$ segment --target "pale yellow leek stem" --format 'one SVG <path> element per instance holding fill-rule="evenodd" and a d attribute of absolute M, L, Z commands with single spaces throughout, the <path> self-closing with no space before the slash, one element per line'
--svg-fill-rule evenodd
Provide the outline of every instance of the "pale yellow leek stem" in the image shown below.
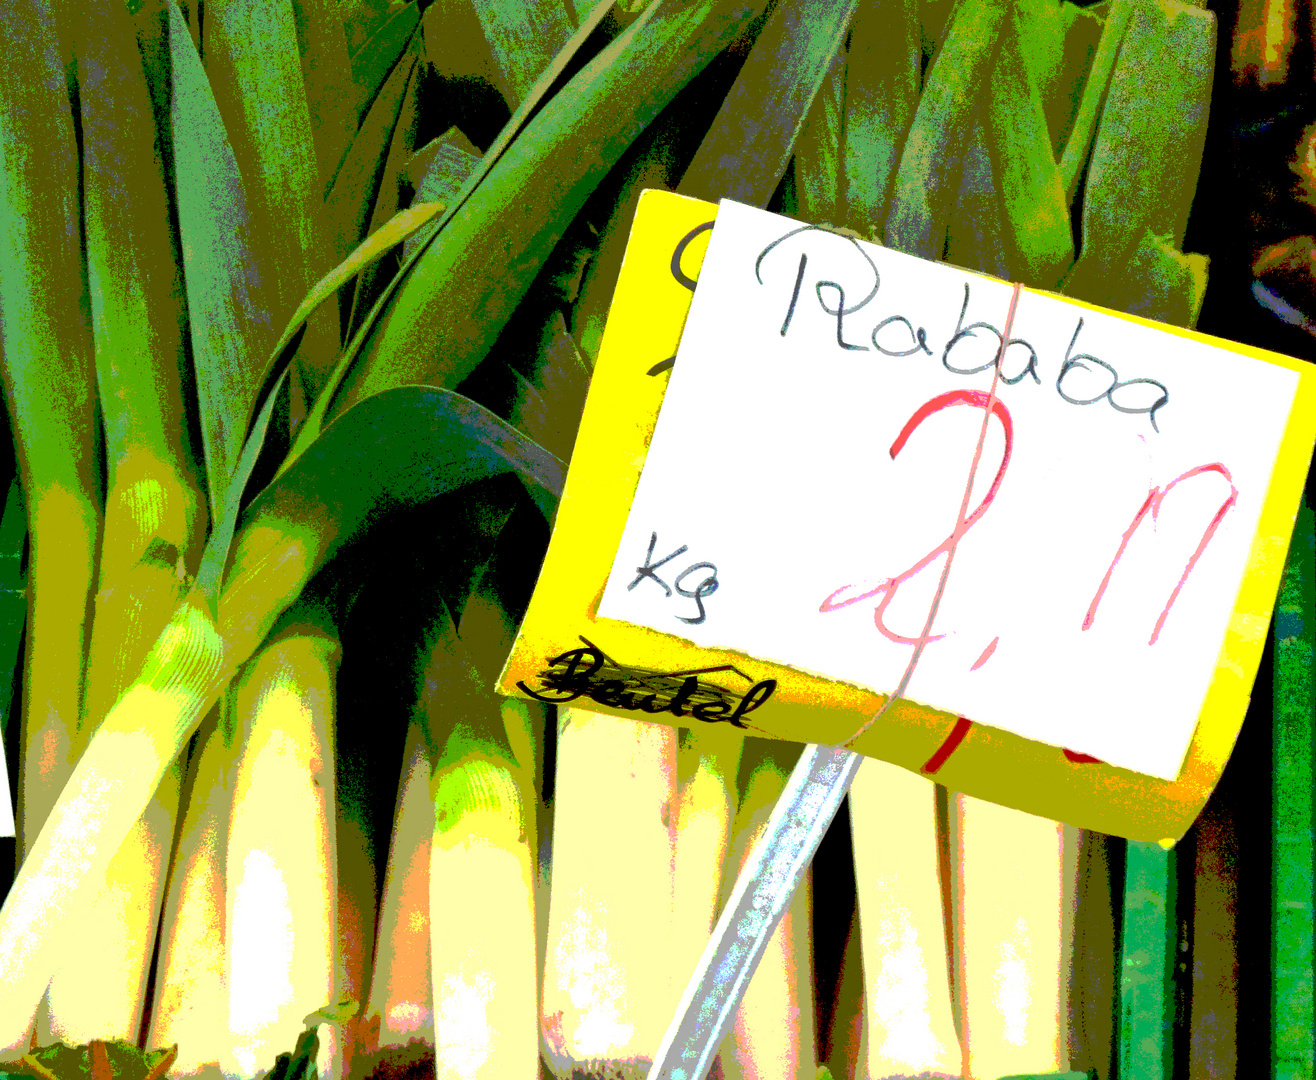
<path fill-rule="evenodd" d="M 84 1045 L 95 1039 L 135 1042 L 141 1029 L 143 1008 L 176 821 L 181 780 L 181 767 L 176 763 L 169 767 L 148 807 L 134 825 L 108 867 L 93 903 L 82 907 L 66 932 L 59 964 L 47 992 L 48 1026 L 38 1025 L 37 1039 L 42 1046 L 58 1040 L 69 1045 Z"/>
<path fill-rule="evenodd" d="M 99 513 L 83 494 L 57 484 L 29 494 L 29 594 L 23 698 L 23 759 L 18 806 L 20 861 L 29 858 L 37 838 L 74 766 L 76 721 L 80 708 L 80 686 L 100 528 Z"/>
<path fill-rule="evenodd" d="M 850 801 L 859 925 L 862 949 L 865 1015 L 864 1046 L 859 1065 L 873 1078 L 903 1075 L 960 1076 L 961 1051 L 953 1017 L 942 893 L 939 875 L 934 783 L 887 763 L 869 759 L 862 764 L 850 791 Z"/>
<path fill-rule="evenodd" d="M 546 965 L 541 1013 L 545 1059 L 558 1077 L 569 1078 L 577 1066 L 608 1063 L 608 1074 L 644 1080 L 689 972 L 677 976 L 672 941 L 672 913 L 676 732 L 667 726 L 564 709 L 559 714 L 553 858 Z"/>
<path fill-rule="evenodd" d="M 334 830 L 334 681 L 340 649 L 336 638 L 322 629 L 298 624 L 277 635 L 245 670 L 235 694 L 236 718 L 242 741 L 235 776 L 226 852 L 227 900 L 226 923 L 229 1047 L 221 1066 L 228 1076 L 253 1077 L 273 1066 L 276 1055 L 294 1045 L 308 1014 L 336 1001 L 334 981 L 336 932 L 336 846 Z"/>
<path fill-rule="evenodd" d="M 742 734 L 729 726 L 711 725 L 681 731 L 677 755 L 678 777 L 673 882 L 673 947 L 684 954 L 674 969 L 680 982 L 681 972 L 692 973 L 703 951 L 720 910 L 724 863 L 727 859 L 738 796 L 736 777 L 744 742 Z"/>
<path fill-rule="evenodd" d="M 430 850 L 433 834 L 433 807 L 429 791 L 430 770 L 428 754 L 420 725 L 414 722 L 409 726 L 391 844 L 382 897 L 374 969 L 366 1019 L 379 1021 L 378 1046 L 403 1046 L 416 1038 L 433 1045 L 433 1002 L 430 981 Z"/>
<path fill-rule="evenodd" d="M 430 856 L 429 901 L 434 1004 L 435 1080 L 466 1080 L 474 1075 L 498 1080 L 533 1080 L 537 1073 L 537 1041 L 534 1023 L 537 1010 L 534 867 L 525 833 L 519 786 L 513 772 L 495 762 L 473 760 L 454 767 L 468 773 L 465 783 L 496 793 L 485 806 L 468 806 L 454 819 L 436 820 Z"/>
<path fill-rule="evenodd" d="M 1064 937 L 1066 900 L 1074 895 L 1066 882 L 1065 829 L 1058 823 L 958 794 L 952 803 L 952 833 L 955 862 L 956 931 L 962 962 L 967 1078 L 990 1080 L 1009 1074 L 1062 1072 L 1068 1068 L 1062 1019 L 1070 948 Z"/>
<path fill-rule="evenodd" d="M 147 1039 L 148 1047 L 179 1045 L 179 1055 L 169 1073 L 175 1077 L 193 1077 L 210 1065 L 217 1070 L 224 1047 L 226 1026 L 215 1021 L 227 1015 L 225 842 L 232 800 L 230 760 L 232 751 L 226 724 L 219 723 L 222 702 L 201 726 L 197 752 L 190 769 L 193 774 L 168 885 L 152 1014 Z"/>
<path fill-rule="evenodd" d="M 27 1036 L 30 1021 L 59 955 L 59 929 L 91 900 L 114 855 L 159 786 L 188 734 L 194 729 L 230 674 L 213 620 L 191 603 L 182 606 L 155 646 L 142 674 L 107 716 L 72 773 L 0 912 L 0 1052 L 18 1050 Z"/>
<path fill-rule="evenodd" d="M 434 813 L 429 865 L 430 945 L 436 1080 L 532 1080 L 538 1074 L 538 945 L 534 846 L 537 835 L 534 755 L 522 704 L 501 699 L 494 689 L 494 678 L 510 645 L 511 628 L 500 606 L 478 592 L 461 613 L 461 643 L 440 639 L 432 653 L 419 703 L 433 737 L 448 729 L 430 771 Z"/>

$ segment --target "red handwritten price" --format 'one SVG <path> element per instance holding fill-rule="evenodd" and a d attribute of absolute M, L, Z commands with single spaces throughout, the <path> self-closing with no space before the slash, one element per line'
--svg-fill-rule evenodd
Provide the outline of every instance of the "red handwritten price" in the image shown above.
<path fill-rule="evenodd" d="M 818 610 L 827 614 L 880 595 L 874 614 L 875 627 L 888 641 L 914 646 L 942 640 L 946 634 L 927 634 L 911 637 L 892 631 L 885 622 L 885 613 L 901 586 L 940 558 L 947 557 L 992 504 L 1005 475 L 1014 446 L 1014 423 L 1006 406 L 993 394 L 959 389 L 935 397 L 913 412 L 888 451 L 893 461 L 922 423 L 937 412 L 959 405 L 988 409 L 1003 427 L 1004 449 L 996 474 L 987 493 L 959 530 L 955 530 L 940 544 L 906 570 L 857 595 L 841 598 L 856 586 L 843 585 L 824 599 Z M 1089 630 L 1116 569 L 1134 534 L 1149 515 L 1156 520 L 1168 493 L 1182 482 L 1216 473 L 1229 483 L 1230 493 L 1210 520 L 1158 618 L 1147 645 L 1155 645 L 1169 613 L 1191 573 L 1225 517 L 1239 497 L 1228 468 L 1218 462 L 1192 468 L 1162 487 L 1153 487 L 1122 536 L 1116 552 L 1082 620 L 1082 630 Z M 924 765 L 923 772 L 935 775 L 966 738 L 974 722 L 960 716 L 946 740 Z M 991 641 L 969 670 L 977 670 L 989 659 L 999 643 L 999 636 Z M 1065 758 L 1076 764 L 1096 763 L 1101 759 L 1064 749 Z"/>
<path fill-rule="evenodd" d="M 884 614 L 901 586 L 941 557 L 946 556 L 986 512 L 995 497 L 1009 465 L 1014 439 L 1013 422 L 1005 404 L 980 391 L 959 390 L 940 395 L 924 404 L 910 417 L 888 452 L 893 461 L 912 434 L 930 415 L 958 404 L 987 409 L 1001 422 L 1005 438 L 1004 454 L 990 488 L 958 533 L 954 532 L 910 568 L 857 595 L 841 598 L 856 586 L 849 584 L 840 587 L 824 599 L 817 610 L 826 614 L 881 595 L 873 615 L 876 627 L 887 640 L 911 646 L 943 639 L 945 634 L 906 636 L 889 629 Z M 1115 571 L 1133 536 L 1148 514 L 1157 519 L 1167 494 L 1179 484 L 1195 477 L 1216 474 L 1228 481 L 1230 492 L 1205 528 L 1198 543 L 1155 624 L 1147 645 L 1154 645 L 1188 578 L 1227 514 L 1239 497 L 1228 468 L 1218 462 L 1192 468 L 1163 487 L 1153 487 L 1121 537 L 1119 545 L 1082 621 L 1082 630 L 1089 630 Z M 988 651 L 972 665 L 975 671 L 991 656 Z M 994 651 L 996 639 L 987 648 Z"/>

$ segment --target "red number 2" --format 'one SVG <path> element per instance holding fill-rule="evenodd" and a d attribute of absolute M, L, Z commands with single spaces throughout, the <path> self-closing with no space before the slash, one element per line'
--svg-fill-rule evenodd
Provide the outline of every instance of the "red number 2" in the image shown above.
<path fill-rule="evenodd" d="M 1005 441 L 1004 452 L 997 472 L 987 493 L 974 511 L 965 518 L 963 527 L 954 531 L 941 543 L 910 568 L 863 593 L 842 599 L 842 595 L 856 586 L 850 585 L 842 586 L 827 597 L 819 607 L 820 613 L 834 611 L 882 594 L 873 617 L 878 630 L 890 640 L 902 644 L 917 645 L 924 641 L 936 641 L 944 635 L 911 638 L 892 631 L 885 623 L 885 611 L 901 586 L 941 556 L 948 554 L 972 525 L 982 517 L 997 493 L 1010 459 L 1013 442 L 1013 423 L 1009 411 L 999 398 L 994 398 L 986 392 L 971 390 L 955 390 L 935 397 L 916 410 L 906 423 L 888 451 L 893 461 L 914 431 L 929 417 L 946 408 L 962 405 L 985 409 L 990 405 L 991 413 L 1002 425 Z"/>

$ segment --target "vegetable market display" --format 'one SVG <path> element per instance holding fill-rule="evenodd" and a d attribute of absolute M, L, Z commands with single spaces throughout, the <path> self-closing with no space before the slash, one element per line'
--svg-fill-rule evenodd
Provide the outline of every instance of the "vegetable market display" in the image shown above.
<path fill-rule="evenodd" d="M 896 247 L 1163 321 L 1192 326 L 1204 305 L 1207 259 L 1183 247 L 1207 129 L 1217 41 L 1213 15 L 1179 0 L 775 0 L 15 0 L 0 7 L 0 348 L 12 449 L 0 535 L 0 636 L 6 748 L 17 785 L 17 869 L 0 922 L 0 1070 L 34 1076 L 433 1077 L 642 1076 L 728 887 L 794 762 L 794 748 L 511 702 L 491 690 L 535 581 L 639 191 L 649 186 L 761 205 Z M 864 1042 L 876 985 L 856 976 L 861 938 L 852 865 L 871 865 L 872 826 L 854 818 L 797 897 L 720 1058 L 723 1076 L 862 1076 L 879 1053 Z M 1073 916 L 1053 943 L 1068 970 L 1096 972 L 1048 1044 L 964 1054 L 974 1069 L 1111 1074 L 1122 847 L 1073 831 L 1044 838 Z M 926 812 L 951 955 L 956 950 L 949 864 L 959 804 L 928 784 Z"/>

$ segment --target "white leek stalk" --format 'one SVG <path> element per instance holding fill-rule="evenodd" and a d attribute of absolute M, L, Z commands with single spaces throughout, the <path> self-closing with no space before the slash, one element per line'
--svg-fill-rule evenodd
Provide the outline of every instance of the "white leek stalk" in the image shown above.
<path fill-rule="evenodd" d="M 229 1049 L 221 1064 L 227 1076 L 252 1077 L 272 1067 L 276 1055 L 294 1044 L 308 1014 L 335 1001 L 336 881 L 333 745 L 334 681 L 340 649 L 337 638 L 318 626 L 298 623 L 277 635 L 244 671 L 234 699 L 240 742 L 226 852 L 227 899 L 226 918 Z"/>
<path fill-rule="evenodd" d="M 226 704 L 220 703 L 202 725 L 184 794 L 185 806 L 170 874 L 163 918 L 155 994 L 147 1040 L 148 1047 L 178 1045 L 180 1054 L 169 1071 L 176 1077 L 193 1077 L 209 1066 L 218 1067 L 225 1043 L 225 1027 L 216 1020 L 227 1015 L 225 850 L 231 804 L 231 744 L 226 725 L 219 720 Z"/>
<path fill-rule="evenodd" d="M 462 639 L 470 643 L 469 651 L 450 634 L 440 634 L 431 653 L 420 704 L 434 745 L 442 746 L 431 766 L 430 788 L 434 812 L 429 864 L 429 919 L 436 1080 L 535 1080 L 539 1067 L 536 1031 L 538 980 L 534 842 L 537 835 L 533 756 L 522 704 L 501 698 L 493 689 L 494 674 L 486 658 L 505 656 L 511 629 L 495 606 L 475 597 L 462 614 Z"/>
<path fill-rule="evenodd" d="M 864 1052 L 859 1065 L 871 1077 L 927 1075 L 946 1077 L 961 1076 L 961 1051 L 953 1018 L 946 931 L 939 871 L 934 783 L 876 759 L 864 761 L 849 791 L 858 911 L 862 950 L 865 1013 Z"/>
<path fill-rule="evenodd" d="M 738 801 L 737 775 L 745 738 L 731 727 L 702 725 L 679 733 L 676 832 L 673 860 L 672 950 L 674 959 L 674 987 L 679 995 L 696 967 L 720 913 L 724 880 Z"/>
<path fill-rule="evenodd" d="M 1066 910 L 1073 905 L 1073 860 L 1066 858 L 1065 828 L 1061 824 L 963 795 L 955 795 L 952 804 L 952 849 L 955 854 L 955 911 L 957 951 L 962 958 L 962 987 L 966 1051 L 966 1078 L 992 1080 L 1005 1075 L 1062 1072 L 1068 1068 L 1063 1025 L 1069 954 Z"/>
<path fill-rule="evenodd" d="M 374 967 L 366 1020 L 379 1022 L 378 1047 L 403 1046 L 413 1040 L 421 1040 L 432 1046 L 434 1037 L 431 981 L 429 883 L 434 814 L 429 792 L 430 764 L 421 726 L 414 721 L 409 727 L 381 906 Z"/>
<path fill-rule="evenodd" d="M 85 908 L 115 854 L 174 761 L 181 746 L 230 675 L 214 622 L 194 603 L 184 603 L 159 639 L 142 673 L 106 717 L 74 769 L 0 912 L 0 1051 L 25 1047 L 31 1019 L 59 955 L 59 934 L 54 931 Z"/>
<path fill-rule="evenodd" d="M 676 730 L 662 725 L 560 708 L 555 792 L 554 849 L 541 1026 L 545 1057 L 554 1073 L 565 1080 L 577 1072 L 644 1080 L 689 973 L 673 971 L 672 913 Z"/>

